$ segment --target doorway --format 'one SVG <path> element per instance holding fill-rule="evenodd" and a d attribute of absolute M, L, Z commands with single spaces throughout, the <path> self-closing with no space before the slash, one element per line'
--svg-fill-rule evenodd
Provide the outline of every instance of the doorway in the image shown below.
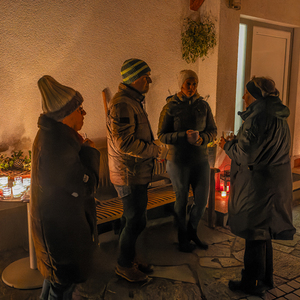
<path fill-rule="evenodd" d="M 292 28 L 279 26 L 271 24 L 259 22 L 248 19 L 241 18 L 239 32 L 239 39 L 238 62 L 237 75 L 236 94 L 235 117 L 234 131 L 235 135 L 243 122 L 237 113 L 243 110 L 243 98 L 245 83 L 249 81 L 254 76 L 264 76 L 272 78 L 275 82 L 276 86 L 280 93 L 280 97 L 285 105 L 289 104 L 288 98 L 291 54 L 291 45 L 293 30 Z"/>

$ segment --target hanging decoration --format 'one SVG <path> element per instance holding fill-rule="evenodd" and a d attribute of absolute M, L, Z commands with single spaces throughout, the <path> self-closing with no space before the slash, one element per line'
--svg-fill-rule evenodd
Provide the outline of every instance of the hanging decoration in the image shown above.
<path fill-rule="evenodd" d="M 209 15 L 205 15 L 198 20 L 193 20 L 187 17 L 184 21 L 184 29 L 181 35 L 182 47 L 182 58 L 188 63 L 195 63 L 198 57 L 202 58 L 203 61 L 208 55 L 209 50 L 212 50 L 216 45 L 216 34 L 215 25 L 212 19 Z"/>

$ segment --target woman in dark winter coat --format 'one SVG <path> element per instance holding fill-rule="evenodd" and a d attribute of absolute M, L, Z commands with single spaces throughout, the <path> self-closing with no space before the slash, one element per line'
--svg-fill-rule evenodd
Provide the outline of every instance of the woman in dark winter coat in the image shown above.
<path fill-rule="evenodd" d="M 169 145 L 169 151 L 167 157 L 167 171 L 170 176 L 176 196 L 175 207 L 174 205 L 175 220 L 178 225 L 178 232 L 179 250 L 183 252 L 190 252 L 195 249 L 195 245 L 190 243 L 191 240 L 199 247 L 203 249 L 207 249 L 208 245 L 198 239 L 197 232 L 198 224 L 204 212 L 207 202 L 209 190 L 209 177 L 210 167 L 208 161 L 207 144 L 215 139 L 217 132 L 216 125 L 209 104 L 197 93 L 198 77 L 196 73 L 190 70 L 182 70 L 179 75 L 179 82 L 180 92 L 168 98 L 167 103 L 163 108 L 160 117 L 158 129 L 158 136 L 161 142 Z M 188 200 L 189 190 L 191 184 L 194 195 L 194 203 L 189 214 L 189 220 L 186 225 L 186 208 Z"/>
<path fill-rule="evenodd" d="M 246 244 L 244 260 L 244 267 L 241 281 L 229 281 L 230 290 L 241 290 L 247 293 L 256 294 L 261 294 L 265 288 L 273 286 L 273 264 L 271 239 L 292 240 L 295 232 L 292 222 L 292 179 L 289 153 L 290 147 L 290 134 L 288 125 L 286 120 L 289 115 L 289 110 L 281 101 L 273 80 L 262 77 L 255 77 L 247 83 L 243 98 L 245 102 L 246 111 L 239 113 L 244 122 L 235 139 L 228 141 L 221 137 L 220 145 L 232 160 L 231 169 L 231 189 L 229 201 L 229 225 L 233 233 L 246 240 Z"/>
<path fill-rule="evenodd" d="M 72 299 L 72 292 L 75 284 L 86 280 L 92 264 L 93 254 L 97 246 L 97 234 L 94 190 L 98 183 L 99 163 L 99 153 L 94 147 L 93 142 L 87 139 L 83 140 L 77 132 L 82 126 L 85 112 L 82 106 L 83 98 L 79 93 L 68 87 L 61 85 L 50 76 L 44 76 L 39 80 L 38 85 L 42 94 L 43 112 L 38 121 L 39 130 L 33 145 L 31 199 L 30 203 L 32 234 L 36 252 L 38 269 L 45 279 L 42 292 L 41 299 Z"/>

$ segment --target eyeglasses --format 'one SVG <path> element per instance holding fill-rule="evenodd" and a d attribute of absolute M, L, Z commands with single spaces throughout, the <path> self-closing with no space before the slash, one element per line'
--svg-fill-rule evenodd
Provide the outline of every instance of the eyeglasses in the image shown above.
<path fill-rule="evenodd" d="M 81 114 L 85 114 L 83 113 L 85 112 L 82 106 L 80 106 L 79 105 L 78 110 Z"/>

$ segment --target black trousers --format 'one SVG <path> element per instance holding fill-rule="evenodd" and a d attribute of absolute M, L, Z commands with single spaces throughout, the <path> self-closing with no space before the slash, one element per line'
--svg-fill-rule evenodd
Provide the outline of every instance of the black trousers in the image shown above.
<path fill-rule="evenodd" d="M 242 273 L 242 280 L 247 282 L 250 285 L 255 284 L 256 280 L 260 280 L 268 284 L 273 282 L 273 252 L 271 239 L 266 240 L 246 240 L 245 252 L 244 257 L 244 269 Z"/>

